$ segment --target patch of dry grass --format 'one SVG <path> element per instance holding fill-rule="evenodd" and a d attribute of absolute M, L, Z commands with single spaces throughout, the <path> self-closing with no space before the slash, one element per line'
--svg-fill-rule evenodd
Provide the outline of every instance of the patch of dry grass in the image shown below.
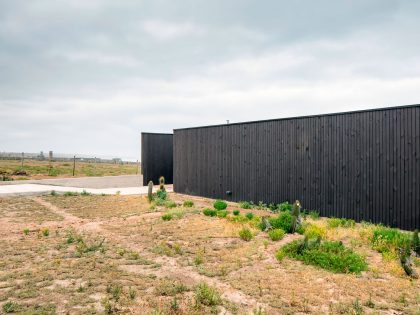
<path fill-rule="evenodd" d="M 3 250 L 0 254 L 0 307 L 7 302 L 16 302 L 20 310 L 34 313 L 35 309 L 43 308 L 44 313 L 69 313 L 73 314 L 100 313 L 205 314 L 221 312 L 244 314 L 260 309 L 270 314 L 291 314 L 300 313 L 323 314 L 415 314 L 420 308 L 420 285 L 418 280 L 411 280 L 405 275 L 395 259 L 387 259 L 372 249 L 369 240 L 373 227 L 358 224 L 351 228 L 329 228 L 324 219 L 306 221 L 324 228 L 326 239 L 341 241 L 356 252 L 365 256 L 370 269 L 360 275 L 336 274 L 286 258 L 279 262 L 275 259 L 275 253 L 281 245 L 303 236 L 287 235 L 278 242 L 271 242 L 265 232 L 257 231 L 253 221 L 236 222 L 231 219 L 203 216 L 202 209 L 211 206 L 213 200 L 173 194 L 169 197 L 179 205 L 186 199 L 195 201 L 192 208 L 177 207 L 169 210 L 162 206 L 152 207 L 144 196 L 47 196 L 42 199 L 73 216 L 63 218 L 52 210 L 39 205 L 35 200 L 24 198 L 12 198 L 0 201 L 0 213 L 4 224 L 0 228 L 0 246 Z M 204 282 L 221 294 L 216 303 L 197 303 L 198 285 Z M 248 242 L 241 240 L 238 233 L 244 226 L 251 229 L 256 236 Z M 32 223 L 30 233 L 26 236 L 22 231 L 28 221 L 33 221 L 36 216 L 49 220 Z M 174 214 L 174 220 L 165 221 L 160 218 L 168 210 Z M 49 236 L 33 232 L 49 227 Z M 263 210 L 252 210 L 257 215 L 271 215 Z M 236 208 L 236 204 L 229 203 L 228 211 Z M 202 296 L 200 291 L 199 301 L 208 301 Z M 19 218 L 19 223 L 11 223 Z"/>

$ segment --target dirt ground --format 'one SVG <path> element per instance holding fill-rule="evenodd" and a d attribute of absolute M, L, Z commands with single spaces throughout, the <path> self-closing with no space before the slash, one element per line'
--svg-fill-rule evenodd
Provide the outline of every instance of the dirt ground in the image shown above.
<path fill-rule="evenodd" d="M 0 198 L 0 312 L 12 311 L 16 313 L 33 314 L 101 314 L 105 313 L 140 314 L 396 314 L 420 314 L 420 282 L 407 277 L 396 262 L 387 260 L 371 248 L 366 240 L 364 228 L 359 224 L 353 228 L 337 228 L 327 231 L 327 238 L 342 241 L 356 252 L 365 256 L 370 268 L 361 274 L 337 274 L 290 259 L 279 262 L 275 259 L 275 253 L 282 245 L 303 236 L 287 234 L 281 241 L 272 242 L 264 232 L 260 232 L 250 223 L 202 215 L 202 208 L 211 207 L 212 200 L 170 193 L 170 199 L 178 203 L 175 208 L 168 209 L 162 206 L 152 206 L 144 196 L 52 196 Z M 197 286 L 203 282 L 220 293 L 222 301 L 197 301 Z M 238 233 L 245 224 L 256 234 L 249 243 L 239 238 Z M 270 215 L 265 210 L 240 210 L 261 215 Z M 194 207 L 183 207 L 184 200 L 193 200 Z M 162 220 L 162 214 L 172 213 L 172 221 Z M 230 203 L 228 210 L 236 209 L 238 204 Z M 323 219 L 316 221 L 322 225 Z"/>

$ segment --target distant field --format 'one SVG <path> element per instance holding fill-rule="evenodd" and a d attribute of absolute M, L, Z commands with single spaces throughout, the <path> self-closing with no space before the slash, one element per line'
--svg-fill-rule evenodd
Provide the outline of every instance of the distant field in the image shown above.
<path fill-rule="evenodd" d="M 54 162 L 31 160 L 25 160 L 23 169 L 27 175 L 12 175 L 17 171 L 21 171 L 21 161 L 17 160 L 0 160 L 0 174 L 5 172 L 9 178 L 14 180 L 33 179 L 38 179 L 60 177 L 72 177 L 73 163 L 71 162 Z M 137 171 L 137 164 L 125 164 L 99 163 L 76 162 L 75 177 L 98 176 L 136 175 Z"/>

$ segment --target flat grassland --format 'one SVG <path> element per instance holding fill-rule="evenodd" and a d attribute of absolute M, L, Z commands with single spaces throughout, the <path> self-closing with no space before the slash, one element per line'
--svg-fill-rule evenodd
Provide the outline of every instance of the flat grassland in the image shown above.
<path fill-rule="evenodd" d="M 245 214 L 250 211 L 256 216 L 274 216 L 266 210 L 240 209 L 241 214 L 235 217 L 231 211 L 239 208 L 238 204 L 230 202 L 227 210 L 231 213 L 225 218 L 205 216 L 202 209 L 212 206 L 213 200 L 170 193 L 169 198 L 176 203 L 150 204 L 145 196 L 56 196 L 0 198 L 0 312 L 32 314 L 211 314 L 420 314 L 420 282 L 407 277 L 395 259 L 385 257 L 373 249 L 369 241 L 372 226 L 358 224 L 349 227 L 328 225 L 326 218 L 312 219 L 308 216 L 304 221 L 325 230 L 327 240 L 339 240 L 366 259 L 369 269 L 359 274 L 335 273 L 288 258 L 278 261 L 275 254 L 280 247 L 302 237 L 298 234 L 288 234 L 280 241 L 272 241 L 265 232 L 258 230 L 254 219 L 246 219 Z M 249 241 L 243 241 L 238 232 L 245 227 L 249 228 L 255 236 Z M 185 200 L 194 201 L 192 206 L 183 205 Z"/>
<path fill-rule="evenodd" d="M 35 179 L 57 178 L 64 177 L 72 177 L 73 162 L 68 162 L 28 160 L 24 160 L 24 165 L 23 169 L 27 175 L 19 176 L 13 174 L 17 171 L 21 170 L 21 160 L 4 160 L 0 159 L 0 174 L 3 172 L 7 173 L 9 178 L 14 180 Z M 136 175 L 138 171 L 138 166 L 135 164 L 93 163 L 76 161 L 75 177 L 98 176 Z"/>

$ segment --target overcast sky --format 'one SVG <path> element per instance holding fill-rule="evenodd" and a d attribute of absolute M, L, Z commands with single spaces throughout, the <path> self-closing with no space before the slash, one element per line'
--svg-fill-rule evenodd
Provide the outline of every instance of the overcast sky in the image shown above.
<path fill-rule="evenodd" d="M 234 122 L 402 105 L 420 103 L 420 1 L 363 0 L 359 1 L 326 1 L 176 0 L 160 1 L 88 0 L 50 1 L 24 0 L 0 0 L 0 151 L 36 152 L 52 150 L 56 152 L 114 156 L 136 159 L 140 156 L 140 132 L 171 132 L 175 128 L 224 123 L 227 119 Z"/>

